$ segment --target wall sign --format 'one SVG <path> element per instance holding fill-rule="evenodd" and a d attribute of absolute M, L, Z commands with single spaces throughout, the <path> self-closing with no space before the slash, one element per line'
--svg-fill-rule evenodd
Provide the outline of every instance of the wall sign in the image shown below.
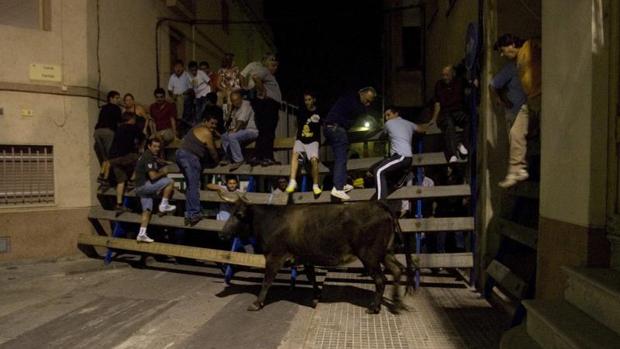
<path fill-rule="evenodd" d="M 58 65 L 44 64 L 30 63 L 29 76 L 30 80 L 60 82 L 62 74 L 61 73 L 61 67 Z"/>

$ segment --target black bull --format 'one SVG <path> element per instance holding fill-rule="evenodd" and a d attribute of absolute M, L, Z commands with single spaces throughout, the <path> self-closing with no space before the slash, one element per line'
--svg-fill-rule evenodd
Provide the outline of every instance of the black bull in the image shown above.
<path fill-rule="evenodd" d="M 269 288 L 283 264 L 293 256 L 297 262 L 304 264 L 308 279 L 313 285 L 315 306 L 320 296 L 320 290 L 317 285 L 314 269 L 314 265 L 327 266 L 336 266 L 352 261 L 354 256 L 360 260 L 374 281 L 376 288 L 375 296 L 368 309 L 367 313 L 379 313 L 385 286 L 385 277 L 381 263 L 393 274 L 394 288 L 392 299 L 394 312 L 404 308 L 398 290 L 403 267 L 395 257 L 392 248 L 396 229 L 400 234 L 398 222 L 386 204 L 379 201 L 373 201 L 343 204 L 270 206 L 249 205 L 242 195 L 236 202 L 220 236 L 229 239 L 235 234 L 243 239 L 254 236 L 266 258 L 266 268 L 261 290 L 255 302 L 249 306 L 247 310 L 258 310 L 262 308 Z M 407 285 L 411 286 L 411 257 L 407 252 Z M 228 202 L 232 200 L 223 196 Z"/>

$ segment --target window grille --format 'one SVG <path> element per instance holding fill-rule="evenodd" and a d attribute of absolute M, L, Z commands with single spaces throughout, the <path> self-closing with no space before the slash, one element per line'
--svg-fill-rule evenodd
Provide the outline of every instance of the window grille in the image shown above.
<path fill-rule="evenodd" d="M 21 145 L 0 145 L 0 207 L 7 207 L 21 205 L 30 205 L 54 203 L 54 171 L 53 150 L 53 146 Z"/>

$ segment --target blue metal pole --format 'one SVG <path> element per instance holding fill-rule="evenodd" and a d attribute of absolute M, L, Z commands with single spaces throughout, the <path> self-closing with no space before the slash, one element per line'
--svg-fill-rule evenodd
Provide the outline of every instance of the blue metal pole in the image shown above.
<path fill-rule="evenodd" d="M 416 232 L 416 254 L 419 258 L 421 252 L 422 234 L 421 232 Z M 416 173 L 416 181 L 418 186 L 422 186 L 424 177 L 423 169 L 420 167 L 418 167 Z M 422 218 L 422 200 L 418 199 L 416 202 L 416 218 Z M 420 268 L 417 268 L 415 274 L 415 289 L 419 288 L 420 282 Z M 423 150 L 423 140 L 419 139 L 417 142 L 418 153 L 422 154 Z"/>
<path fill-rule="evenodd" d="M 126 236 L 126 233 L 122 226 L 123 225 L 119 222 L 114 222 L 114 228 L 112 233 L 112 237 L 117 238 Z M 113 254 L 113 250 L 112 249 L 108 249 L 104 258 L 104 264 L 107 265 L 111 263 Z M 128 207 L 129 203 L 129 199 L 124 197 L 123 202 L 123 206 Z"/>

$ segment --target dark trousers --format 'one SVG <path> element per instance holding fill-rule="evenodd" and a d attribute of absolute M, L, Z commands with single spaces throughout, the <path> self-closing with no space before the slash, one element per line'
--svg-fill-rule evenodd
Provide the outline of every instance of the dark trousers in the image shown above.
<path fill-rule="evenodd" d="M 343 190 L 344 185 L 346 184 L 347 176 L 347 153 L 349 144 L 347 131 L 343 127 L 332 125 L 328 125 L 324 127 L 324 132 L 326 140 L 331 147 L 334 154 L 333 177 L 333 183 L 336 190 Z"/>
<path fill-rule="evenodd" d="M 457 154 L 457 145 L 462 142 L 468 149 L 470 128 L 469 115 L 462 111 L 453 111 L 451 112 L 441 112 L 437 124 L 442 131 L 444 136 L 445 150 L 445 155 L 448 160 L 452 156 Z M 463 131 L 462 137 L 456 134 L 456 126 L 462 127 Z"/>
<path fill-rule="evenodd" d="M 194 154 L 184 149 L 178 149 L 176 153 L 176 161 L 185 179 L 187 188 L 185 193 L 186 197 L 186 208 L 185 217 L 190 219 L 201 216 L 200 187 L 200 181 L 202 169 L 200 159 Z"/>
<path fill-rule="evenodd" d="M 387 178 L 393 174 L 403 172 L 411 167 L 412 157 L 406 157 L 398 154 L 395 154 L 390 157 L 381 161 L 377 165 L 373 165 L 377 192 L 377 199 L 383 199 L 390 195 Z"/>
<path fill-rule="evenodd" d="M 264 99 L 254 99 L 252 104 L 255 114 L 255 120 L 256 126 L 259 132 L 256 142 L 255 153 L 257 160 L 274 160 L 273 149 L 274 139 L 279 117 L 280 103 L 270 98 L 266 98 Z"/>

